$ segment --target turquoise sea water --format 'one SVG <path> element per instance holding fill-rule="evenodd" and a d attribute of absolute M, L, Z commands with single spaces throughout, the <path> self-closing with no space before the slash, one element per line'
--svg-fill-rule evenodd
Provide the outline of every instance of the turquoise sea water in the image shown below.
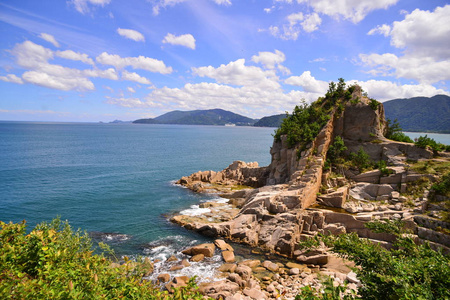
<path fill-rule="evenodd" d="M 199 236 L 168 222 L 167 216 L 196 204 L 200 201 L 213 197 L 195 194 L 184 188 L 174 185 L 173 181 L 200 170 L 222 170 L 235 160 L 258 161 L 262 167 L 270 163 L 270 149 L 274 128 L 164 125 L 108 124 L 5 122 L 0 122 L 0 220 L 18 222 L 25 219 L 31 227 L 42 221 L 48 221 L 58 216 L 69 221 L 73 227 L 92 232 L 96 238 L 110 241 L 120 254 L 140 254 L 147 245 L 158 246 L 162 244 L 185 244 L 194 239 L 203 240 Z"/>

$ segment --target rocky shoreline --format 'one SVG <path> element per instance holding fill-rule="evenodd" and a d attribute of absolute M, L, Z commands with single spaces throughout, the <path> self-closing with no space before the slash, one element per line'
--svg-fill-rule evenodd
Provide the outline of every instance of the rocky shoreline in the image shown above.
<path fill-rule="evenodd" d="M 418 171 L 411 166 L 415 163 L 423 161 L 448 164 L 450 160 L 447 153 L 434 153 L 430 150 L 416 147 L 412 144 L 392 141 L 385 138 L 386 123 L 382 103 L 374 106 L 357 85 L 342 110 L 333 109 L 329 120 L 314 140 L 305 147 L 289 145 L 286 135 L 276 139 L 271 149 L 272 161 L 268 167 L 259 167 L 257 163 L 234 162 L 221 172 L 201 171 L 180 179 L 177 183 L 199 193 L 215 193 L 230 200 L 226 203 L 208 202 L 199 205 L 206 210 L 202 215 L 192 216 L 180 214 L 172 217 L 171 221 L 185 228 L 216 239 L 215 244 L 204 244 L 182 252 L 190 256 L 179 262 L 180 267 L 217 251 L 221 252 L 223 264 L 219 269 L 223 273 L 217 276 L 225 279 L 201 284 L 200 289 L 203 294 L 217 299 L 294 299 L 300 288 L 306 286 L 320 290 L 322 277 L 330 276 L 334 286 L 346 284 L 347 291 L 357 293 L 359 281 L 347 266 L 352 264 L 339 259 L 324 246 L 312 250 L 300 248 L 299 242 L 313 238 L 316 234 L 335 235 L 354 232 L 361 238 L 365 238 L 386 248 L 391 249 L 395 236 L 385 233 L 375 233 L 364 225 L 372 220 L 402 220 L 414 236 L 417 243 L 427 242 L 434 248 L 450 254 L 450 224 L 439 219 L 442 212 L 447 210 L 445 204 L 450 199 L 437 195 L 432 203 L 429 198 L 429 190 L 425 187 L 411 193 L 423 182 L 434 182 L 438 177 L 434 174 Z M 364 150 L 372 161 L 384 161 L 387 167 L 363 172 L 348 167 L 335 174 L 324 165 L 334 138 L 342 137 L 349 154 Z M 274 260 L 247 260 L 237 261 L 232 248 L 224 240 L 244 244 L 260 252 L 278 256 L 288 260 L 284 262 Z M 184 284 L 183 278 L 170 278 L 166 276 L 157 279 L 165 283 L 168 290 Z"/>

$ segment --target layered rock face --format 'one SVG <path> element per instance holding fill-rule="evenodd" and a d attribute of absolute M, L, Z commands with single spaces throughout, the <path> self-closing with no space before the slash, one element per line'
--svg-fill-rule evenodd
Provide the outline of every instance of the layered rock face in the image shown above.
<path fill-rule="evenodd" d="M 283 255 L 296 258 L 299 262 L 318 263 L 326 263 L 326 255 L 322 253 L 301 253 L 297 247 L 298 242 L 320 232 L 326 234 L 338 234 L 348 232 L 357 232 L 360 236 L 388 243 L 392 240 L 392 236 L 372 233 L 363 224 L 373 219 L 397 217 L 411 220 L 412 216 L 400 205 L 382 206 L 365 203 L 360 204 L 348 203 L 349 195 L 362 201 L 366 201 L 363 192 L 379 200 L 397 201 L 399 197 L 391 192 L 401 192 L 413 174 L 404 167 L 407 159 L 431 158 L 433 154 L 430 150 L 416 148 L 413 144 L 390 141 L 383 137 L 386 127 L 383 105 L 363 96 L 360 88 L 356 85 L 349 101 L 343 102 L 344 108 L 339 111 L 336 107 L 331 111 L 330 118 L 313 141 L 304 150 L 298 145 L 289 148 L 286 136 L 281 136 L 280 141 L 275 141 L 270 151 L 272 158 L 271 164 L 266 167 L 260 167 L 255 163 L 235 162 L 223 171 L 217 172 L 209 171 L 199 172 L 183 178 L 178 182 L 196 191 L 205 191 L 218 190 L 238 204 L 240 211 L 229 220 L 222 222 L 210 222 L 200 217 L 195 219 L 179 216 L 173 217 L 173 221 L 208 236 L 219 236 Z M 347 172 L 343 178 L 329 178 L 329 173 L 324 173 L 323 169 L 328 149 L 336 136 L 342 136 L 349 152 L 356 152 L 362 147 L 375 162 L 383 159 L 394 166 L 393 173 L 384 178 L 379 170 L 375 171 L 371 174 L 362 174 Z M 315 209 L 307 209 L 318 202 L 329 207 L 344 208 L 360 215 L 354 215 L 327 210 Z M 247 185 L 256 189 L 233 192 L 230 186 Z M 360 193 L 351 182 L 357 182 L 376 185 L 375 187 L 360 186 Z"/>

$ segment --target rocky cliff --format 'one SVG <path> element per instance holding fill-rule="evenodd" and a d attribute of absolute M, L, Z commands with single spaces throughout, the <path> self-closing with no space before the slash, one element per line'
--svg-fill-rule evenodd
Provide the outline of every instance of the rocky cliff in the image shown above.
<path fill-rule="evenodd" d="M 179 183 L 199 192 L 204 191 L 218 190 L 240 209 L 225 217 L 213 219 L 222 213 L 215 211 L 214 216 L 207 215 L 194 218 L 181 215 L 173 217 L 172 221 L 208 236 L 219 236 L 293 258 L 302 263 L 324 264 L 329 260 L 326 251 L 312 253 L 302 252 L 297 247 L 298 242 L 319 233 L 336 234 L 348 232 L 357 232 L 359 236 L 376 240 L 388 247 L 393 237 L 389 235 L 373 233 L 364 226 L 366 222 L 375 219 L 395 218 L 404 220 L 420 238 L 424 238 L 447 250 L 450 245 L 448 235 L 442 234 L 435 235 L 427 233 L 413 221 L 423 210 L 428 195 L 415 196 L 407 199 L 399 194 L 406 192 L 408 184 L 426 176 L 432 182 L 436 177 L 420 174 L 410 168 L 407 162 L 433 158 L 433 154 L 430 150 L 418 148 L 411 144 L 391 141 L 385 138 L 386 123 L 382 104 L 363 95 L 360 87 L 355 86 L 326 96 L 315 104 L 316 108 L 328 113 L 328 120 L 311 142 L 291 145 L 288 134 L 281 135 L 279 139 L 275 139 L 270 152 L 272 158 L 270 166 L 260 167 L 253 163 L 235 162 L 223 171 L 217 172 L 209 171 L 196 173 L 181 179 Z M 344 140 L 347 155 L 362 150 L 375 162 L 383 160 L 390 166 L 382 171 L 377 169 L 366 172 L 350 167 L 341 169 L 341 174 L 332 173 L 329 167 L 325 168 L 328 150 L 338 136 Z M 324 208 L 312 207 L 318 203 L 343 210 L 339 212 Z M 255 189 L 232 191 L 237 185 L 246 185 Z"/>

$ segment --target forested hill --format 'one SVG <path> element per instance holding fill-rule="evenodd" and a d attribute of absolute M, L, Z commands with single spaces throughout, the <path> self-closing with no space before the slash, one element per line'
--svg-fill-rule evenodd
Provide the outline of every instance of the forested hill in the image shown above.
<path fill-rule="evenodd" d="M 433 132 L 450 133 L 450 97 L 445 95 L 437 95 L 430 98 L 426 97 L 417 97 L 406 99 L 396 99 L 384 102 L 385 114 L 386 118 L 392 120 L 396 119 L 404 131 L 427 132 Z"/>
<path fill-rule="evenodd" d="M 280 115 L 267 116 L 262 118 L 257 122 L 254 125 L 254 126 L 259 127 L 279 127 L 282 121 L 286 116 L 286 114 L 278 114 Z"/>
<path fill-rule="evenodd" d="M 177 111 L 173 111 L 162 115 L 152 119 L 140 119 L 133 122 L 133 123 L 156 124 L 172 124 L 195 125 L 217 125 L 234 124 L 240 126 L 253 125 L 257 120 L 252 119 L 232 112 L 220 109 L 212 109 L 210 110 Z"/>

